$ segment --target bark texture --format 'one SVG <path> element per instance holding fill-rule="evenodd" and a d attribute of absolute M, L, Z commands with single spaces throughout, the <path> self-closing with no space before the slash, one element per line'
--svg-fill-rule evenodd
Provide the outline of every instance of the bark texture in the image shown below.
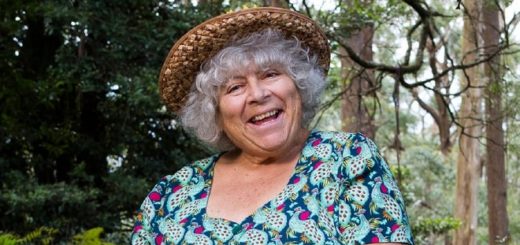
<path fill-rule="evenodd" d="M 486 86 L 486 101 L 485 105 L 486 119 L 486 168 L 487 186 L 488 216 L 489 224 L 488 228 L 489 236 L 489 244 L 491 245 L 508 243 L 509 238 L 508 229 L 507 201 L 507 186 L 505 170 L 505 151 L 503 123 L 502 100 L 502 87 L 501 83 L 502 77 L 500 58 L 495 55 L 490 61 L 484 64 L 484 75 Z M 482 15 L 482 22 L 483 26 L 482 35 L 484 47 L 484 55 L 489 56 L 494 55 L 499 49 L 500 30 L 499 13 L 499 7 L 495 1 L 489 1 L 483 4 Z"/>
<path fill-rule="evenodd" d="M 482 91 L 479 70 L 479 66 L 475 66 L 467 69 L 461 75 L 461 87 L 468 87 L 462 97 L 461 108 L 459 114 L 459 120 L 461 125 L 459 139 L 459 152 L 457 160 L 456 192 L 455 217 L 462 221 L 461 227 L 455 231 L 454 240 L 454 245 L 476 245 L 478 188 L 481 162 L 479 137 L 481 137 L 482 131 L 482 109 L 481 103 Z M 479 34 L 480 0 L 464 0 L 464 4 L 465 8 L 462 44 L 463 63 L 470 63 L 475 62 L 478 58 Z"/>
<path fill-rule="evenodd" d="M 373 115 L 363 100 L 363 96 L 370 96 L 369 92 L 374 83 L 374 76 L 373 71 L 364 69 L 348 58 L 348 55 L 345 49 L 340 48 L 342 72 L 342 79 L 346 81 L 341 105 L 342 119 L 342 127 L 345 132 L 361 132 L 370 138 L 374 138 L 375 134 L 376 128 L 373 122 Z M 366 26 L 351 35 L 347 41 L 349 46 L 362 58 L 369 61 L 373 60 L 372 39 L 373 41 L 374 30 L 372 26 Z"/>

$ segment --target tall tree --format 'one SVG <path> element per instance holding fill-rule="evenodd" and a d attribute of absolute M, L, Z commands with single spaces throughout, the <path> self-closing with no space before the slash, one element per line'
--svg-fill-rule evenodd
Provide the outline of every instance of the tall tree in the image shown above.
<path fill-rule="evenodd" d="M 479 138 L 482 133 L 482 110 L 481 106 L 482 100 L 482 91 L 479 66 L 474 66 L 464 70 L 461 76 L 461 87 L 466 88 L 466 90 L 462 95 L 461 107 L 459 113 L 460 130 L 459 137 L 459 151 L 457 159 L 456 192 L 455 217 L 462 221 L 461 227 L 455 232 L 454 241 L 454 245 L 472 245 L 476 244 L 478 190 L 481 165 L 480 146 Z M 481 0 L 464 0 L 464 19 L 462 39 L 462 64 L 473 63 L 478 60 L 480 12 Z"/>
<path fill-rule="evenodd" d="M 341 66 L 341 78 L 343 81 L 343 94 L 341 104 L 342 130 L 349 132 L 362 132 L 370 138 L 375 138 L 376 128 L 373 121 L 374 112 L 367 104 L 366 97 L 372 97 L 375 93 L 374 71 L 370 69 L 366 69 L 350 59 L 346 50 L 341 46 L 339 50 Z M 355 30 L 352 30 L 349 36 L 346 40 L 348 46 L 363 59 L 369 62 L 373 61 L 373 51 L 372 47 L 374 34 L 374 30 L 373 23 L 365 23 L 360 26 L 357 26 Z M 353 9 L 355 14 L 355 10 L 353 1 L 345 0 L 348 9 Z M 370 0 L 364 0 L 359 4 L 366 6 L 373 2 Z"/>
<path fill-rule="evenodd" d="M 500 56 L 496 55 L 499 46 L 501 26 L 499 20 L 499 8 L 498 1 L 485 1 L 482 7 L 482 36 L 484 48 L 484 57 L 492 56 L 488 62 L 483 64 L 484 68 L 484 76 L 486 88 L 485 92 L 486 136 L 486 173 L 487 185 L 489 245 L 504 244 L 509 240 L 508 235 L 507 194 L 507 186 L 505 170 L 505 148 L 504 139 L 502 101 L 502 71 L 501 67 Z"/>

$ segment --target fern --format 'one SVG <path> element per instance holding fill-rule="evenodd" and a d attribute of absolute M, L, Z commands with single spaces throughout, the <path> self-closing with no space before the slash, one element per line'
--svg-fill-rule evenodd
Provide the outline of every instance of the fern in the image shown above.
<path fill-rule="evenodd" d="M 17 244 L 29 244 L 39 240 L 41 243 L 47 245 L 47 244 L 51 244 L 54 239 L 54 235 L 56 235 L 58 231 L 59 230 L 49 227 L 45 227 L 45 226 L 37 229 L 27 234 L 22 238 L 19 240 Z"/>
<path fill-rule="evenodd" d="M 104 242 L 100 237 L 104 230 L 102 227 L 96 227 L 91 229 L 87 230 L 82 233 L 78 234 L 73 237 L 73 244 L 80 245 L 112 245 L 112 243 Z"/>
<path fill-rule="evenodd" d="M 16 243 L 19 238 L 17 236 L 10 233 L 1 233 L 0 236 L 0 244 L 5 245 L 12 245 L 16 244 Z"/>
<path fill-rule="evenodd" d="M 28 233 L 22 237 L 10 233 L 6 233 L 0 234 L 0 244 L 5 245 L 13 245 L 34 244 L 36 243 L 45 245 L 52 244 L 55 235 L 57 234 L 58 230 L 54 228 L 48 227 L 43 226 L 32 231 Z"/>

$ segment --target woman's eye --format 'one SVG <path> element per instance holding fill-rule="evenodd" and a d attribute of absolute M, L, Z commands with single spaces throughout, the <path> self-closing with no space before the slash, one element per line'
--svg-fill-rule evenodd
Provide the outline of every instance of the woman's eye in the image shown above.
<path fill-rule="evenodd" d="M 227 93 L 231 93 L 239 89 L 240 87 L 240 85 L 236 84 L 234 85 L 228 86 Z"/>
<path fill-rule="evenodd" d="M 272 78 L 277 76 L 281 74 L 280 73 L 276 71 L 267 71 L 264 76 L 266 77 L 264 78 Z"/>

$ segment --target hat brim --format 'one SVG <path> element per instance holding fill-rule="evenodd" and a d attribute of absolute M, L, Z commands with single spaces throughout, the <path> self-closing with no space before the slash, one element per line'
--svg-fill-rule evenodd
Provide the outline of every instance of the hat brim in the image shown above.
<path fill-rule="evenodd" d="M 159 80 L 159 91 L 162 99 L 170 110 L 177 112 L 181 109 L 186 100 L 192 84 L 203 62 L 212 57 L 220 50 L 233 38 L 240 38 L 261 30 L 268 28 L 279 30 L 288 37 L 295 37 L 310 49 L 312 53 L 318 56 L 318 61 L 325 73 L 328 71 L 330 62 L 330 49 L 326 36 L 314 21 L 306 16 L 291 10 L 271 7 L 263 7 L 241 10 L 236 12 L 225 14 L 212 18 L 193 28 L 176 42 L 166 58 L 161 70 Z"/>

